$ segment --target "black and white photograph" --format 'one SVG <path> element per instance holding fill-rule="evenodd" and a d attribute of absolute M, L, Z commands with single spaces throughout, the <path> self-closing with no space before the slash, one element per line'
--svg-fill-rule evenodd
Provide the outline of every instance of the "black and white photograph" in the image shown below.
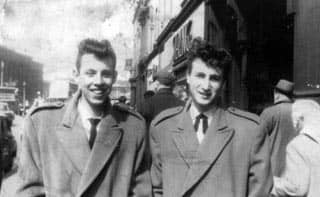
<path fill-rule="evenodd" d="M 0 0 L 0 197 L 320 197 L 320 0 L 99 0 Z"/>

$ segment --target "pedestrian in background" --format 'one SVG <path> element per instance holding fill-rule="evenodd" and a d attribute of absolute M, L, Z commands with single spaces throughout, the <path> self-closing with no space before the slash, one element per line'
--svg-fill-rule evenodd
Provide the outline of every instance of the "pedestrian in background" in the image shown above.
<path fill-rule="evenodd" d="M 21 181 L 16 196 L 47 196 L 56 197 L 69 196 L 93 197 L 112 196 L 123 197 L 134 196 L 138 197 L 151 196 L 151 187 L 149 179 L 148 166 L 146 165 L 145 142 L 146 125 L 142 117 L 133 111 L 125 108 L 111 106 L 109 96 L 117 76 L 116 67 L 116 56 L 109 41 L 105 40 L 100 42 L 96 40 L 86 39 L 80 43 L 74 74 L 80 89 L 67 104 L 53 104 L 35 109 L 27 116 L 23 136 L 23 140 L 18 174 Z"/>
<path fill-rule="evenodd" d="M 147 90 L 144 94 L 143 97 L 144 95 L 144 100 L 146 100 L 150 98 L 155 95 L 155 92 L 151 90 Z"/>
<path fill-rule="evenodd" d="M 11 172 L 15 169 L 15 160 L 17 153 L 17 143 L 12 133 L 12 121 L 6 116 L 0 116 L 0 178 L 2 179 L 3 177 Z M 0 186 L 1 184 L 1 180 L 0 181 Z"/>
<path fill-rule="evenodd" d="M 225 109 L 217 104 L 229 71 L 232 58 L 226 50 L 217 49 L 206 41 L 197 38 L 192 43 L 188 56 L 187 80 L 191 100 L 183 107 L 178 107 L 166 110 L 157 116 L 150 125 L 150 139 L 152 158 L 151 176 L 154 197 L 210 197 L 214 196 L 221 197 L 267 197 L 271 191 L 272 185 L 272 178 L 267 136 L 259 127 L 259 119 L 256 115 L 233 108 Z"/>
<path fill-rule="evenodd" d="M 281 79 L 274 88 L 274 105 L 265 109 L 260 115 L 261 119 L 261 126 L 268 135 L 270 140 L 271 163 L 273 175 L 278 176 L 282 173 L 285 163 L 285 157 L 286 147 L 290 140 L 292 140 L 297 134 L 293 126 L 291 115 L 292 107 L 292 98 L 294 86 L 292 82 L 282 79 Z"/>
<path fill-rule="evenodd" d="M 153 96 L 146 100 L 142 108 L 141 114 L 145 117 L 146 120 L 148 125 L 149 125 L 152 120 L 161 112 L 166 109 L 178 106 L 180 106 L 184 105 L 184 102 L 182 101 L 173 94 L 173 88 L 175 84 L 175 78 L 173 74 L 167 71 L 163 70 L 157 72 L 154 77 L 154 83 L 156 92 Z"/>
<path fill-rule="evenodd" d="M 284 170 L 280 177 L 274 176 L 274 186 L 272 194 L 276 196 L 290 196 L 313 197 L 320 197 L 320 119 L 320 107 L 318 103 L 312 100 L 296 100 L 292 107 L 292 117 L 295 129 L 300 133 L 288 144 L 287 148 L 286 161 Z"/>
<path fill-rule="evenodd" d="M 176 86 L 174 89 L 174 93 L 178 99 L 179 98 L 181 101 L 186 102 L 187 102 L 188 98 L 187 92 L 185 88 L 182 86 Z"/>

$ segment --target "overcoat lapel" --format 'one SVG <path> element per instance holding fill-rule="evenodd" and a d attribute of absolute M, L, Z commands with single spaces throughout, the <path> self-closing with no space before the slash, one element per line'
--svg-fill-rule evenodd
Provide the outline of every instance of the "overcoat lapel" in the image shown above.
<path fill-rule="evenodd" d="M 79 186 L 78 196 L 80 196 L 90 185 L 99 174 L 111 158 L 113 153 L 117 148 L 122 136 L 123 132 L 122 128 L 120 127 L 112 114 L 110 114 L 101 120 L 101 124 L 98 129 L 98 133 L 88 162 L 82 177 L 81 178 Z"/>
<path fill-rule="evenodd" d="M 227 121 L 226 116 L 224 111 L 218 108 L 212 121 L 202 142 L 199 147 L 198 151 L 196 154 L 194 163 L 188 171 L 183 187 L 182 192 L 183 194 L 189 190 L 193 185 L 197 183 L 215 162 L 222 153 L 224 149 L 230 141 L 234 133 L 234 129 L 227 126 Z"/>
<path fill-rule="evenodd" d="M 174 128 L 172 133 L 174 141 L 175 144 L 181 156 L 186 163 L 186 164 L 189 168 L 192 164 L 199 145 L 199 141 L 198 141 L 196 133 L 193 126 L 191 117 L 187 111 L 185 111 L 181 113 L 181 114 L 178 121 L 177 128 Z"/>
<path fill-rule="evenodd" d="M 90 150 L 84 128 L 83 128 L 80 117 L 78 116 L 77 107 L 76 108 L 78 96 L 77 94 L 67 105 L 61 125 L 59 125 L 56 131 L 57 136 L 68 156 L 71 160 L 76 169 L 81 175 L 83 171 L 90 154 Z"/>

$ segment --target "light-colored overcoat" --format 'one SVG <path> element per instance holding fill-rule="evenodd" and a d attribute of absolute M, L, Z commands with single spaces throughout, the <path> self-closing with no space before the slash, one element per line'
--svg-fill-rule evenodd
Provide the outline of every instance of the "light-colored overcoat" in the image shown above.
<path fill-rule="evenodd" d="M 287 146 L 286 165 L 283 173 L 281 176 L 281 178 L 275 177 L 274 183 L 273 194 L 276 196 L 288 196 L 311 197 L 320 197 L 320 141 L 310 135 L 300 134 L 293 139 Z"/>
<path fill-rule="evenodd" d="M 24 196 L 33 197 L 37 196 L 56 197 L 106 197 L 151 196 L 151 186 L 145 154 L 145 122 L 139 115 L 125 109 L 120 109 L 112 107 L 109 114 L 101 120 L 101 124 L 98 129 L 98 133 L 92 150 L 90 150 L 87 137 L 77 111 L 77 102 L 80 94 L 77 94 L 66 106 L 48 106 L 37 109 L 27 117 L 23 137 L 22 150 L 20 158 L 19 171 L 20 184 L 17 192 L 17 196 Z"/>
<path fill-rule="evenodd" d="M 201 144 L 199 144 L 192 122 L 191 116 L 187 110 L 188 108 L 177 107 L 163 112 L 151 122 L 151 143 L 152 159 L 151 176 L 154 196 L 159 197 L 159 196 L 170 197 L 210 197 L 214 196 L 223 197 L 263 197 L 268 196 L 271 191 L 272 183 L 268 142 L 265 133 L 258 129 L 258 118 L 252 114 L 232 108 L 228 110 L 221 109 L 217 109 L 214 117 L 209 127 Z"/>

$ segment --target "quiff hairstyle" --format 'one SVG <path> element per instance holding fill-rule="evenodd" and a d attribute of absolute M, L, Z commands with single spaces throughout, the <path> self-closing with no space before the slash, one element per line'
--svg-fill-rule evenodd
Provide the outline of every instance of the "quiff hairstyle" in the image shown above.
<path fill-rule="evenodd" d="M 205 62 L 207 66 L 211 67 L 212 68 L 221 70 L 222 72 L 223 79 L 225 80 L 230 68 L 232 60 L 232 57 L 230 53 L 225 49 L 221 48 L 217 48 L 213 45 L 199 37 L 197 37 L 192 40 L 192 44 L 187 54 L 188 61 L 187 59 L 187 71 L 189 75 L 192 71 L 193 61 L 198 58 Z"/>
<path fill-rule="evenodd" d="M 98 41 L 93 39 L 85 39 L 81 41 L 78 48 L 78 53 L 76 61 L 76 69 L 79 73 L 81 65 L 81 59 L 83 55 L 88 54 L 92 54 L 99 60 L 103 61 L 109 58 L 112 62 L 112 66 L 114 70 L 115 69 L 116 63 L 116 56 L 114 51 L 109 41 L 107 40 Z"/>

